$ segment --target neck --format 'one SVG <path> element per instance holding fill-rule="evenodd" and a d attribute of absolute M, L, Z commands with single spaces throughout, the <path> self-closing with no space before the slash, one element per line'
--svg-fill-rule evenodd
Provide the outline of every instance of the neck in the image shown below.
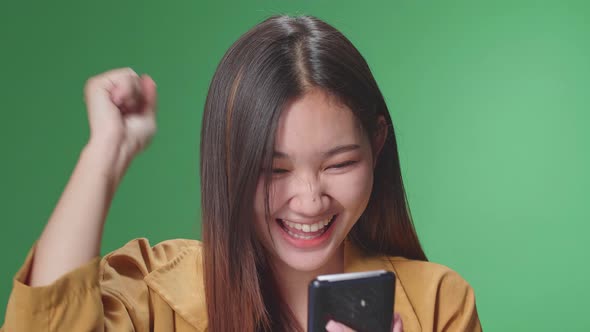
<path fill-rule="evenodd" d="M 329 261 L 317 270 L 309 271 L 299 271 L 294 269 L 280 261 L 273 262 L 274 272 L 278 287 L 285 302 L 290 308 L 299 324 L 306 330 L 307 324 L 308 286 L 311 281 L 319 275 L 341 273 L 344 271 L 344 247 L 342 244 L 335 254 L 331 257 Z"/>

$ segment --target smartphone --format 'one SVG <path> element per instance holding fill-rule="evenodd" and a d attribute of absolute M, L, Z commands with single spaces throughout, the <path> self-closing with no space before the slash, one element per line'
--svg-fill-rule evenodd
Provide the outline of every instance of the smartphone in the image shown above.
<path fill-rule="evenodd" d="M 326 324 L 331 320 L 339 322 L 359 332 L 390 332 L 392 327 L 394 310 L 395 276 L 393 272 L 382 270 L 375 271 L 322 275 L 311 281 L 308 290 L 308 332 L 314 332 L 325 331 Z"/>

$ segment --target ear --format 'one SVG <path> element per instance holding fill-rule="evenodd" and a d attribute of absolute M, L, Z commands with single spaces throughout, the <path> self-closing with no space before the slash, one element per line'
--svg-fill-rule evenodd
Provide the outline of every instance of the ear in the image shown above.
<path fill-rule="evenodd" d="M 387 123 L 384 116 L 380 115 L 377 119 L 376 130 L 372 138 L 372 139 L 373 165 L 375 167 L 381 151 L 383 147 L 387 137 L 388 132 Z"/>

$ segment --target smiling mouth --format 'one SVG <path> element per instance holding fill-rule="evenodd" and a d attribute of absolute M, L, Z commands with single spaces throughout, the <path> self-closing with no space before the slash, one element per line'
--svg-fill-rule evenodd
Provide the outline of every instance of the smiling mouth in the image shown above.
<path fill-rule="evenodd" d="M 288 234 L 292 237 L 298 239 L 309 240 L 317 238 L 324 234 L 331 226 L 338 215 L 334 215 L 329 218 L 312 224 L 297 223 L 282 219 L 276 219 L 277 222 L 282 229 Z"/>

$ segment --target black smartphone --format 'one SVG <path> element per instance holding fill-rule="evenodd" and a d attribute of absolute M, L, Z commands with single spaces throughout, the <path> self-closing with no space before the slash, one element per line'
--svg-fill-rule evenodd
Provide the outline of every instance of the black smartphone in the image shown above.
<path fill-rule="evenodd" d="M 331 320 L 339 322 L 359 332 L 391 332 L 393 320 L 395 287 L 395 274 L 389 271 L 379 270 L 375 271 L 335 274 L 319 276 L 310 282 L 308 290 L 308 332 L 324 332 L 326 324 Z"/>

